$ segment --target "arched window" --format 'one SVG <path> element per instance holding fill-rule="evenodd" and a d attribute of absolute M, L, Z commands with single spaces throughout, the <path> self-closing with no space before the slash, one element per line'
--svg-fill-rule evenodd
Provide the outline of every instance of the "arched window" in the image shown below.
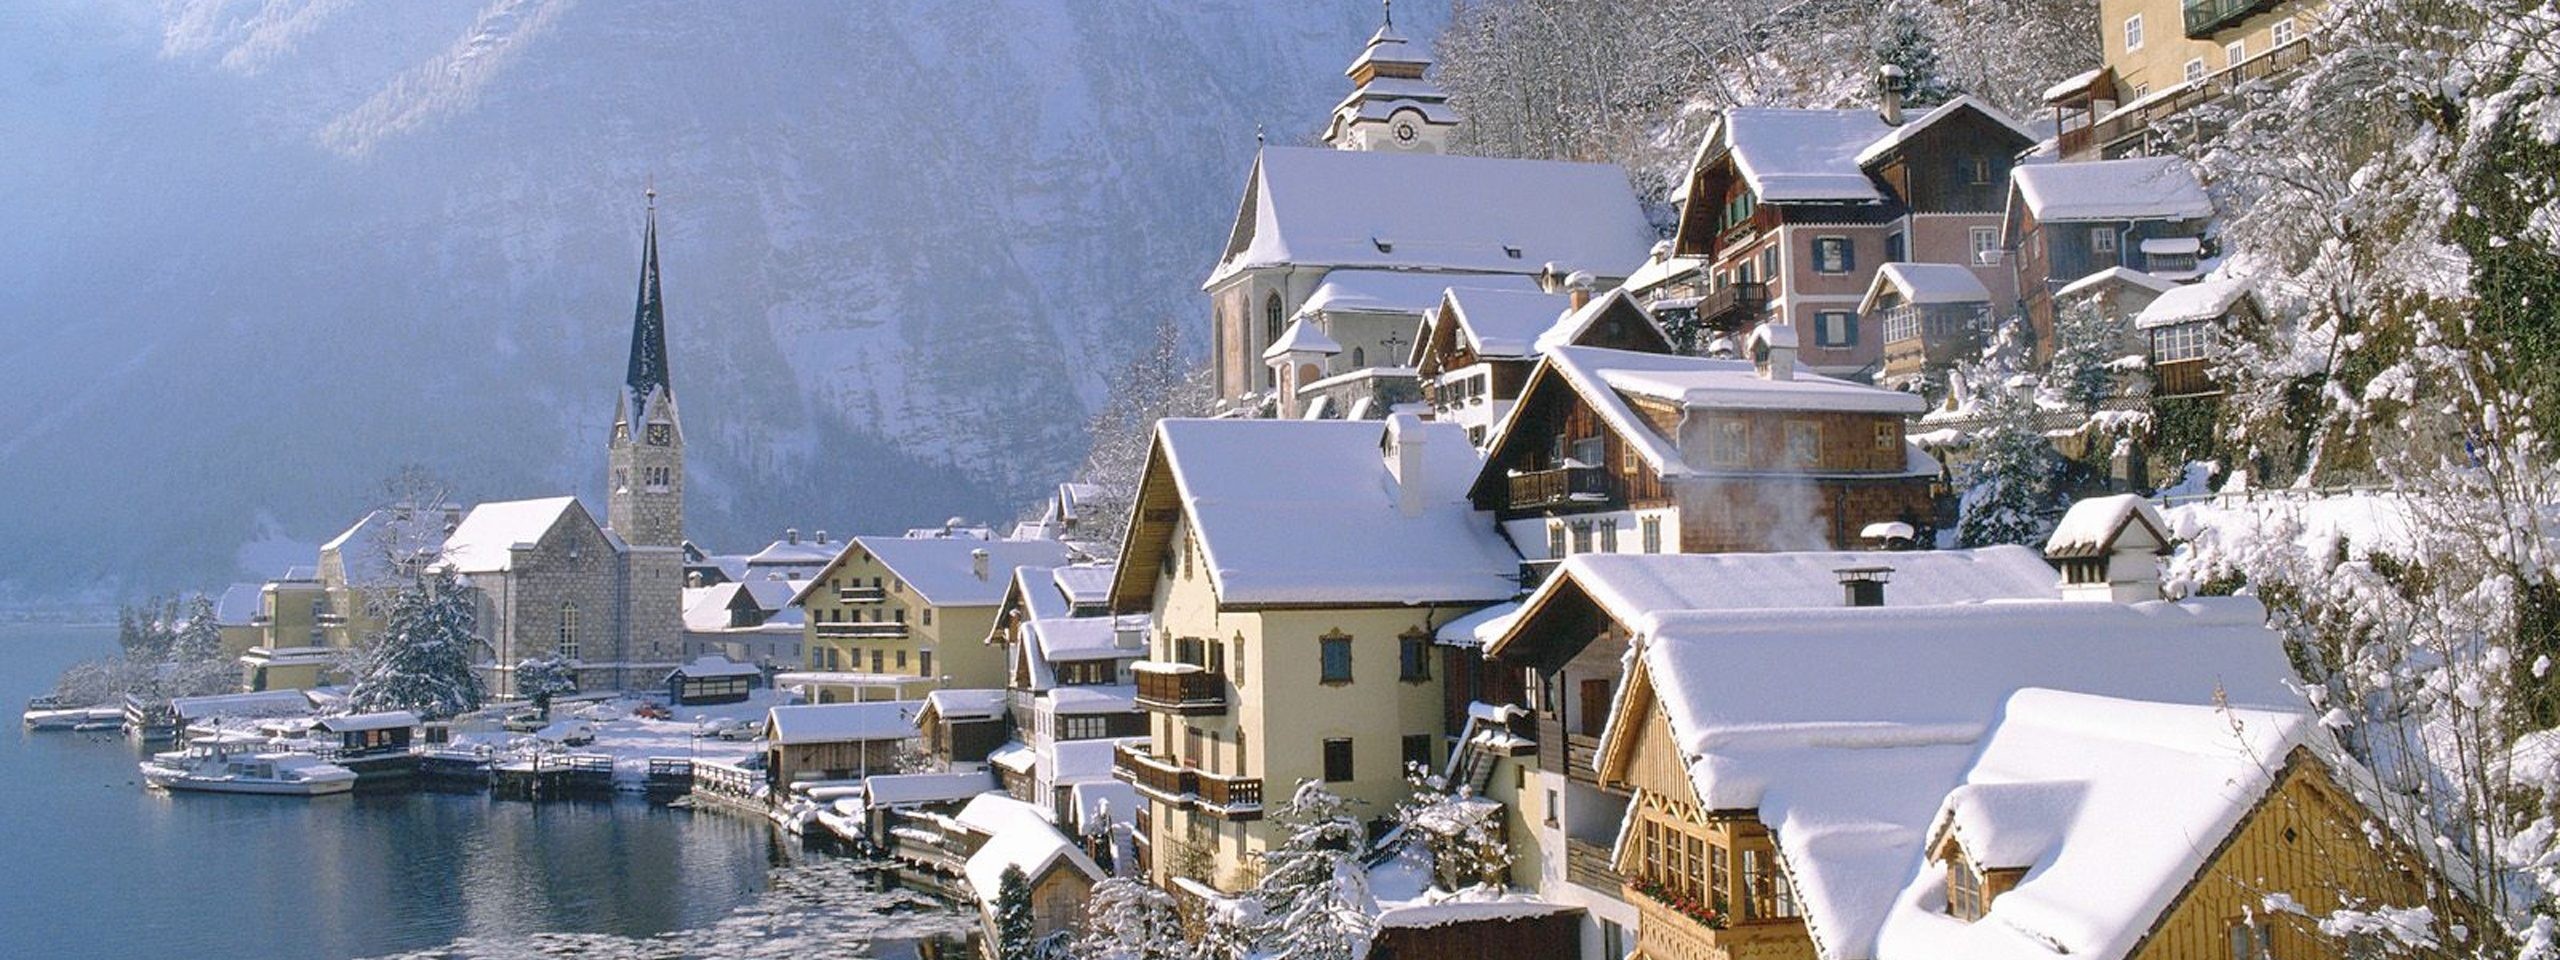
<path fill-rule="evenodd" d="M 580 657 L 578 636 L 577 609 L 574 603 L 565 602 L 560 606 L 554 654 L 558 659 L 575 661 Z"/>
<path fill-rule="evenodd" d="M 1283 308 L 1281 296 L 1276 291 L 1267 297 L 1265 304 L 1266 344 L 1276 342 L 1281 337 L 1283 326 Z"/>
<path fill-rule="evenodd" d="M 1361 347 L 1355 346 L 1352 351 L 1352 369 L 1359 369 L 1367 367 L 1365 360 L 1365 350 Z"/>

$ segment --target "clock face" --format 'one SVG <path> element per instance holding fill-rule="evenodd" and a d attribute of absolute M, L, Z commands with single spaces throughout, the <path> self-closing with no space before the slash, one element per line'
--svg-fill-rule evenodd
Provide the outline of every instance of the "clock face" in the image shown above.
<path fill-rule="evenodd" d="M 662 422 L 648 425 L 647 432 L 647 440 L 650 444 L 662 446 L 667 445 L 671 442 L 671 426 Z"/>
<path fill-rule="evenodd" d="M 1393 127 L 1394 135 L 1399 142 L 1410 142 L 1416 139 L 1418 132 L 1414 125 L 1409 122 L 1399 122 Z"/>

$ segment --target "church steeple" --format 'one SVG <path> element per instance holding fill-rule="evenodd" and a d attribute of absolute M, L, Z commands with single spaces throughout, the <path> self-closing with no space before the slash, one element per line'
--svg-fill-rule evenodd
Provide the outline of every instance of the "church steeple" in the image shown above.
<path fill-rule="evenodd" d="M 655 192 L 653 186 L 645 191 L 647 207 L 643 257 L 637 305 L 633 323 L 626 380 L 633 421 L 645 420 L 647 403 L 662 389 L 671 393 L 659 275 L 654 202 Z"/>
<path fill-rule="evenodd" d="M 610 477 L 607 524 L 627 542 L 636 546 L 675 547 L 683 542 L 683 436 L 670 378 L 656 235 L 653 187 L 645 193 L 648 201 L 639 291 L 633 322 L 624 390 L 617 396 L 614 424 L 608 450 Z"/>
<path fill-rule="evenodd" d="M 1356 88 L 1337 107 L 1323 139 L 1339 149 L 1438 152 L 1445 150 L 1450 133 L 1461 120 L 1443 92 L 1424 77 L 1432 61 L 1409 42 L 1394 26 L 1390 1 L 1385 8 L 1382 24 L 1345 72 Z"/>

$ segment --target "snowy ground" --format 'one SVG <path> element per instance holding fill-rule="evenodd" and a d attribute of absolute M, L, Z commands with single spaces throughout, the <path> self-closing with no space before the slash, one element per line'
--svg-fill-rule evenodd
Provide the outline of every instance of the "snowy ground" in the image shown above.
<path fill-rule="evenodd" d="M 769 707 L 797 702 L 790 694 L 762 688 L 743 703 L 677 708 L 670 720 L 654 720 L 633 715 L 648 700 L 623 698 L 554 708 L 554 723 L 539 734 L 480 733 L 457 735 L 456 743 L 485 745 L 504 754 L 555 741 L 581 726 L 595 735 L 593 744 L 550 749 L 583 754 L 605 754 L 614 757 L 617 781 L 635 785 L 645 778 L 650 758 L 682 758 L 737 763 L 764 751 L 762 739 L 738 741 L 699 735 L 702 731 L 726 724 L 761 724 Z"/>

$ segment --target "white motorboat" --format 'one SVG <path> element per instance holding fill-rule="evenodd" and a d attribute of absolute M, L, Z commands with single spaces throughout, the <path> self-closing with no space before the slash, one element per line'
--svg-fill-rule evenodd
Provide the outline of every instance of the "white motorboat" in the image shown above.
<path fill-rule="evenodd" d="M 218 749 L 197 748 L 186 751 L 160 754 L 139 766 L 148 783 L 169 790 L 300 796 L 314 796 L 347 792 L 354 788 L 358 776 L 351 770 L 307 754 L 279 753 L 227 753 Z"/>

